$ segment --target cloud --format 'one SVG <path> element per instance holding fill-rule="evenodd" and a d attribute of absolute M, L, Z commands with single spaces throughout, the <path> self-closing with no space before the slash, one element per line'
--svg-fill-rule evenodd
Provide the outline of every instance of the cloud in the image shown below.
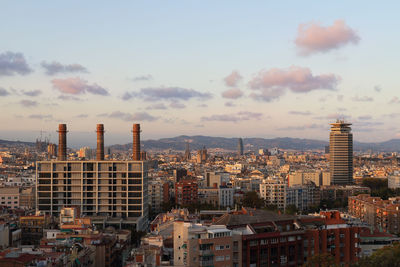
<path fill-rule="evenodd" d="M 309 111 L 289 111 L 289 114 L 294 115 L 299 115 L 306 116 L 311 115 L 313 114 Z"/>
<path fill-rule="evenodd" d="M 362 115 L 364 116 L 360 116 L 359 115 L 358 120 L 371 120 L 372 118 L 372 116 L 368 115 Z"/>
<path fill-rule="evenodd" d="M 54 117 L 51 115 L 47 115 L 37 114 L 33 114 L 28 117 L 31 119 L 37 119 L 42 120 L 44 119 L 49 120 L 50 120 Z"/>
<path fill-rule="evenodd" d="M 382 88 L 380 86 L 376 85 L 375 87 L 374 85 L 374 90 L 377 92 L 381 92 Z"/>
<path fill-rule="evenodd" d="M 208 107 L 208 105 L 203 103 L 201 104 L 199 104 L 198 107 L 204 108 Z"/>
<path fill-rule="evenodd" d="M 328 120 L 332 121 L 338 119 L 350 119 L 351 117 L 351 116 L 341 113 L 331 113 L 333 114 L 329 114 L 325 116 L 318 116 L 313 118 L 315 119 Z"/>
<path fill-rule="evenodd" d="M 239 89 L 233 88 L 235 89 L 230 89 L 223 92 L 222 95 L 223 98 L 233 99 L 237 99 L 243 96 L 243 92 Z"/>
<path fill-rule="evenodd" d="M 337 95 L 337 100 L 339 101 L 343 101 L 344 97 L 343 95 Z"/>
<path fill-rule="evenodd" d="M 165 110 L 168 108 L 162 103 L 158 103 L 147 107 L 146 109 L 149 110 Z"/>
<path fill-rule="evenodd" d="M 187 107 L 183 104 L 178 102 L 171 102 L 170 106 L 171 108 L 180 109 L 186 108 Z"/>
<path fill-rule="evenodd" d="M 45 73 L 48 75 L 54 75 L 60 73 L 88 73 L 88 70 L 83 66 L 79 64 L 72 64 L 64 65 L 58 62 L 54 61 L 50 63 L 43 61 L 41 65 L 46 71 Z"/>
<path fill-rule="evenodd" d="M 202 122 L 203 121 L 213 121 L 230 122 L 234 122 L 245 121 L 254 119 L 256 120 L 260 120 L 262 116 L 262 113 L 258 113 L 243 111 L 242 111 L 235 114 L 217 114 L 209 116 L 205 116 L 201 117 Z"/>
<path fill-rule="evenodd" d="M 23 89 L 22 94 L 24 95 L 34 97 L 38 96 L 43 93 L 42 92 L 41 90 L 37 90 L 25 91 Z"/>
<path fill-rule="evenodd" d="M 346 25 L 345 21 L 341 20 L 336 20 L 332 26 L 325 27 L 317 23 L 313 22 L 305 24 L 300 24 L 298 28 L 298 34 L 295 43 L 298 48 L 301 55 L 306 56 L 311 54 L 320 52 L 324 53 L 332 50 L 337 49 L 350 43 L 356 44 L 359 42 L 360 38 L 355 31 Z"/>
<path fill-rule="evenodd" d="M 121 112 L 122 111 L 114 111 L 113 113 L 107 114 L 108 113 L 99 114 L 98 117 L 106 117 L 111 118 L 120 119 L 124 121 L 154 121 L 159 119 L 145 112 L 138 112 L 133 114 Z"/>
<path fill-rule="evenodd" d="M 259 100 L 267 101 L 268 102 L 278 98 L 284 94 L 286 90 L 289 90 L 296 93 L 304 93 L 316 90 L 335 90 L 340 79 L 339 76 L 332 74 L 313 75 L 309 68 L 294 66 L 292 66 L 286 69 L 273 68 L 267 71 L 261 71 L 250 80 L 249 85 L 251 89 L 259 91 L 260 92 L 251 94 L 252 98 Z"/>
<path fill-rule="evenodd" d="M 280 131 L 299 131 L 311 129 L 325 129 L 329 127 L 323 125 L 317 124 L 305 124 L 307 125 L 295 126 L 291 126 L 280 128 L 277 129 Z"/>
<path fill-rule="evenodd" d="M 242 79 L 242 77 L 239 73 L 238 71 L 232 71 L 232 73 L 226 77 L 224 79 L 226 86 L 233 87 L 237 86 L 238 82 Z"/>
<path fill-rule="evenodd" d="M 374 99 L 372 97 L 364 96 L 362 97 L 356 96 L 352 98 L 353 101 L 358 102 L 372 102 Z"/>
<path fill-rule="evenodd" d="M 233 102 L 229 101 L 224 104 L 226 107 L 235 107 L 236 106 Z"/>
<path fill-rule="evenodd" d="M 389 104 L 399 104 L 400 103 L 400 99 L 397 97 L 393 97 L 389 102 Z"/>
<path fill-rule="evenodd" d="M 74 96 L 68 95 L 61 95 L 57 97 L 59 98 L 58 99 L 66 101 L 81 101 L 83 100 L 79 98 Z"/>
<path fill-rule="evenodd" d="M 14 53 L 9 51 L 0 54 L 0 76 L 12 76 L 16 74 L 25 75 L 26 75 L 32 72 L 32 70 L 28 65 L 23 54 L 21 53 Z"/>
<path fill-rule="evenodd" d="M 104 88 L 96 84 L 90 85 L 86 81 L 76 77 L 77 78 L 57 79 L 52 80 L 53 87 L 58 90 L 62 93 L 67 94 L 77 95 L 82 94 L 89 93 L 97 95 L 107 96 L 109 95 L 108 91 Z"/>
<path fill-rule="evenodd" d="M 74 117 L 78 118 L 86 118 L 90 115 L 86 114 L 79 114 Z"/>
<path fill-rule="evenodd" d="M 388 113 L 390 114 L 385 114 L 381 116 L 386 117 L 391 118 L 391 119 L 400 117 L 400 113 Z"/>
<path fill-rule="evenodd" d="M 147 74 L 147 75 L 138 76 L 133 78 L 132 80 L 135 81 L 148 81 L 153 80 L 153 76 L 151 74 Z"/>
<path fill-rule="evenodd" d="M 132 98 L 141 98 L 147 101 L 173 100 L 189 100 L 193 98 L 202 99 L 208 99 L 212 97 L 210 93 L 204 93 L 191 89 L 182 88 L 178 87 L 158 87 L 152 88 L 143 88 L 138 92 L 130 92 L 132 93 L 127 92 L 123 95 L 122 100 L 128 100 Z"/>
<path fill-rule="evenodd" d="M 19 102 L 22 106 L 29 107 L 34 107 L 38 105 L 39 104 L 35 101 L 29 100 L 22 100 Z"/>
<path fill-rule="evenodd" d="M 0 96 L 8 96 L 10 93 L 5 89 L 1 87 L 0 88 Z"/>

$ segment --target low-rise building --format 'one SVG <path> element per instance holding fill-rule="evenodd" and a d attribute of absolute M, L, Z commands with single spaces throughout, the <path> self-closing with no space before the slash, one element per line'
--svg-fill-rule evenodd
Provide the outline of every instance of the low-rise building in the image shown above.
<path fill-rule="evenodd" d="M 19 207 L 20 205 L 20 194 L 19 192 L 20 188 L 16 187 L 3 187 L 1 188 L 0 189 L 0 205 L 5 206 L 9 207 L 7 208 L 15 209 Z"/>

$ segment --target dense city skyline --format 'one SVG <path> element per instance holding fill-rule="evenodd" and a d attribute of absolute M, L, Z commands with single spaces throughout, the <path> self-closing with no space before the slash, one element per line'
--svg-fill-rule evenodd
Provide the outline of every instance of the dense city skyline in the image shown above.
<path fill-rule="evenodd" d="M 2 42 L 0 46 L 0 102 L 2 106 L 0 139 L 33 141 L 43 129 L 55 141 L 57 123 L 68 123 L 72 138 L 83 145 L 93 136 L 96 123 L 104 123 L 106 127 L 106 144 L 128 143 L 131 139 L 126 133 L 134 121 L 145 124 L 143 139 L 191 135 L 259 137 L 270 138 L 282 136 L 328 140 L 329 124 L 338 118 L 349 120 L 353 124 L 354 140 L 368 142 L 383 141 L 399 137 L 400 129 L 392 122 L 399 117 L 396 72 L 398 38 L 393 37 L 394 30 L 398 24 L 395 1 L 390 9 L 378 4 L 344 3 L 312 3 L 314 13 L 307 10 L 311 3 L 290 3 L 292 9 L 285 9 L 285 3 L 235 3 L 222 1 L 211 5 L 204 3 L 172 3 L 157 2 L 158 9 L 152 8 L 154 3 L 119 3 L 112 6 L 97 2 L 78 2 L 74 4 L 17 2 L 3 6 L 0 15 L 13 26 L 1 28 Z M 370 18 L 385 13 L 374 21 Z"/>

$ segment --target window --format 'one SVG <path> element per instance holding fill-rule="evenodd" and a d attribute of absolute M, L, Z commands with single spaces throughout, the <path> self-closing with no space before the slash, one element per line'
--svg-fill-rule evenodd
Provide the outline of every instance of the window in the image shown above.
<path fill-rule="evenodd" d="M 230 245 L 226 245 L 226 249 L 229 249 L 230 247 Z"/>
<path fill-rule="evenodd" d="M 216 256 L 215 259 L 217 261 L 224 261 L 225 257 L 223 256 Z"/>
<path fill-rule="evenodd" d="M 224 245 L 217 245 L 216 248 L 216 250 L 223 250 L 224 249 Z"/>
<path fill-rule="evenodd" d="M 228 255 L 226 255 L 225 258 L 225 260 L 230 260 L 230 256 Z"/>

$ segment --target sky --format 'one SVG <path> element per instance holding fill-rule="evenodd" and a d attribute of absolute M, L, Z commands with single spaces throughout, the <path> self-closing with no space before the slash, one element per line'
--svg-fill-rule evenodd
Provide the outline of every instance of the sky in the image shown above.
<path fill-rule="evenodd" d="M 184 135 L 203 135 L 233 137 L 293 137 L 329 140 L 329 123 L 342 118 L 352 124 L 354 140 L 365 142 L 378 142 L 400 137 L 400 98 L 399 87 L 400 37 L 397 32 L 400 22 L 398 1 L 388 1 L 383 4 L 376 1 L 111 1 L 4 1 L 0 10 L 2 21 L 0 25 L 0 139 L 33 141 L 42 134 L 56 143 L 58 123 L 67 123 L 69 146 L 94 146 L 96 142 L 95 128 L 97 123 L 105 123 L 105 145 L 130 143 L 132 123 L 141 123 L 142 139 L 154 139 Z"/>

